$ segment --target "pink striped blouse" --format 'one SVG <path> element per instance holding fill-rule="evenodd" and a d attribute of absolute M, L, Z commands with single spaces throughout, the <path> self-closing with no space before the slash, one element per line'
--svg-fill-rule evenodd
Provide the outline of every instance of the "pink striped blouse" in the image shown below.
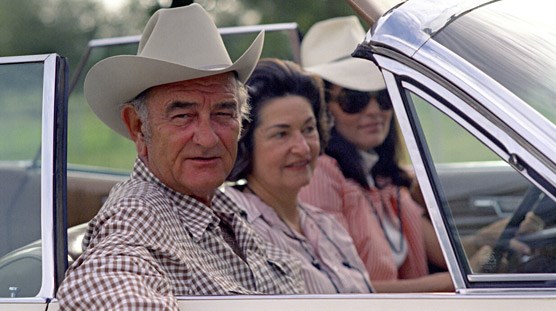
<path fill-rule="evenodd" d="M 358 255 L 351 238 L 346 230 L 331 217 L 316 207 L 303 203 L 300 208 L 301 224 L 303 235 L 293 231 L 281 220 L 273 208 L 264 203 L 259 197 L 250 193 L 244 193 L 230 187 L 226 187 L 224 192 L 242 208 L 247 212 L 247 220 L 263 238 L 282 249 L 288 251 L 301 261 L 302 274 L 308 293 L 368 293 L 372 291 L 367 271 Z"/>
<path fill-rule="evenodd" d="M 406 188 L 400 188 L 399 202 L 397 202 L 397 186 L 387 186 L 381 190 L 376 189 L 366 190 L 353 181 L 345 178 L 335 160 L 327 155 L 321 155 L 318 160 L 318 164 L 310 184 L 302 189 L 300 193 L 300 200 L 319 207 L 335 217 L 346 228 L 353 239 L 358 252 L 366 267 L 372 281 L 414 278 L 428 274 L 424 240 L 421 225 L 421 218 L 424 211 L 411 197 Z M 407 258 L 400 268 L 396 266 L 393 253 L 377 218 L 373 211 L 373 207 L 379 216 L 383 217 L 387 212 L 396 217 L 397 206 L 401 206 L 401 216 L 403 227 L 403 232 L 409 246 Z M 382 209 L 381 199 L 384 205 Z"/>

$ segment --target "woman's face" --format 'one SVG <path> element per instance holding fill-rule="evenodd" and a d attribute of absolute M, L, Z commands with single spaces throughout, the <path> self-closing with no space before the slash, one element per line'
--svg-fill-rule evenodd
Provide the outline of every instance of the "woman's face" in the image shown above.
<path fill-rule="evenodd" d="M 315 168 L 320 149 L 319 135 L 315 116 L 308 100 L 300 96 L 284 96 L 286 97 L 275 98 L 265 103 L 259 113 L 259 123 L 254 132 L 253 166 L 252 173 L 247 177 L 249 184 L 256 183 L 267 190 L 278 194 L 288 190 L 298 192 L 300 188 L 308 184 Z"/>
<path fill-rule="evenodd" d="M 331 97 L 329 104 L 329 109 L 334 119 L 334 125 L 337 131 L 346 139 L 353 144 L 359 149 L 364 150 L 372 149 L 382 144 L 389 133 L 390 125 L 393 113 L 392 108 L 384 110 L 380 108 L 376 97 L 372 97 L 367 105 L 360 112 L 354 113 L 346 113 L 342 108 L 338 101 L 338 97 L 343 89 L 339 86 L 333 85 L 330 91 Z"/>

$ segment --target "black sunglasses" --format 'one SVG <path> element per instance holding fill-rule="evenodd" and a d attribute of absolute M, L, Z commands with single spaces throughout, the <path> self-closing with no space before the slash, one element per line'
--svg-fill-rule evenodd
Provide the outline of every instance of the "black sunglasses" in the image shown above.
<path fill-rule="evenodd" d="M 346 113 L 351 114 L 355 114 L 361 112 L 365 108 L 366 108 L 370 101 L 373 97 L 377 100 L 380 110 L 388 110 L 392 109 L 392 103 L 388 94 L 387 90 L 376 91 L 372 92 L 365 92 L 347 89 L 344 89 L 340 94 L 335 100 L 340 106 L 342 110 Z"/>

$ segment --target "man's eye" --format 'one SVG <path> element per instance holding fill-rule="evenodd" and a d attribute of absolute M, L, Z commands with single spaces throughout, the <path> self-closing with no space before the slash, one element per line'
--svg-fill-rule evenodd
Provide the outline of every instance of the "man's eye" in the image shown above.
<path fill-rule="evenodd" d="M 219 112 L 215 115 L 221 116 L 232 117 L 235 115 L 233 113 L 229 112 Z"/>
<path fill-rule="evenodd" d="M 190 114 L 184 113 L 180 113 L 182 114 L 176 114 L 172 116 L 170 118 L 172 122 L 184 122 L 190 119 L 191 119 L 192 115 Z"/>
<path fill-rule="evenodd" d="M 219 112 L 215 112 L 213 115 L 220 118 L 236 118 L 237 114 L 233 111 L 217 111 Z"/>
<path fill-rule="evenodd" d="M 175 114 L 171 116 L 170 117 L 170 122 L 175 125 L 182 126 L 180 125 L 184 125 L 191 121 L 193 117 L 193 115 L 188 113 L 178 113 L 180 114 Z"/>

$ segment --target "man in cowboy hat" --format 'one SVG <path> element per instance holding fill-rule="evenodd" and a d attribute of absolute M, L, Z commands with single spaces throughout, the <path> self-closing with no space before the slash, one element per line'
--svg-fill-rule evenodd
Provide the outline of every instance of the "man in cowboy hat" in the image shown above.
<path fill-rule="evenodd" d="M 241 58 L 232 63 L 216 27 L 206 12 L 197 3 L 186 7 L 159 10 L 149 20 L 142 35 L 137 55 L 116 56 L 99 62 L 89 72 L 85 80 L 85 96 L 96 115 L 112 129 L 134 141 L 138 155 L 130 179 L 115 186 L 100 212 L 90 223 L 83 242 L 86 251 L 68 270 L 58 294 L 61 308 L 85 310 L 108 309 L 177 309 L 176 295 L 216 295 L 262 293 L 299 293 L 304 291 L 298 264 L 290 257 L 263 241 L 245 222 L 241 210 L 225 195 L 217 189 L 229 174 L 235 160 L 242 115 L 246 112 L 247 94 L 243 84 L 252 72 L 261 52 L 264 34 L 260 34 Z"/>

